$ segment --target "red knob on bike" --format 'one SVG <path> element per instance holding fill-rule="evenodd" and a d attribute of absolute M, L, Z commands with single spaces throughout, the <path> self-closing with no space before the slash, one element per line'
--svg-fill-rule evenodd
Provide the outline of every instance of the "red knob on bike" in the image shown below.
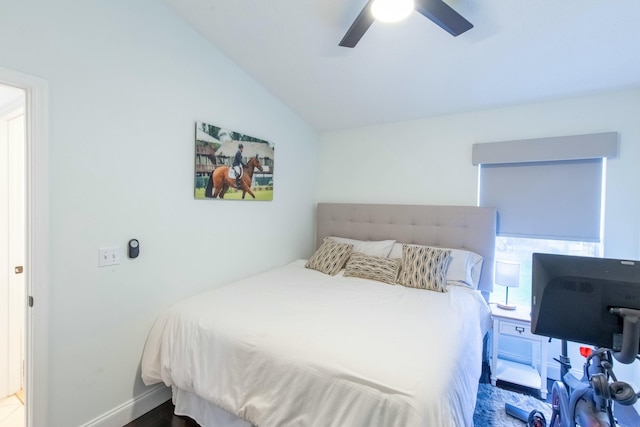
<path fill-rule="evenodd" d="M 592 348 L 590 347 L 580 347 L 579 350 L 581 355 L 586 358 L 590 356 L 592 353 Z"/>

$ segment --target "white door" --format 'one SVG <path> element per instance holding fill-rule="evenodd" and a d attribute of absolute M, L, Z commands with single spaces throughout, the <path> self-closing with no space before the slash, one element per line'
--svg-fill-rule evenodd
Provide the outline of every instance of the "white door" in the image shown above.
<path fill-rule="evenodd" d="M 24 107 L 18 107 L 2 114 L 0 118 L 0 317 L 0 381 L 0 398 L 14 394 L 24 388 L 24 374 L 26 295 L 24 274 L 25 248 L 25 133 Z"/>

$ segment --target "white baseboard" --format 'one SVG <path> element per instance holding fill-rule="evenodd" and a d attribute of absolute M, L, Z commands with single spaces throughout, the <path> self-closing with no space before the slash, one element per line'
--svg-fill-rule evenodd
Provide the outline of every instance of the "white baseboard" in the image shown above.
<path fill-rule="evenodd" d="M 171 398 L 171 389 L 161 383 L 142 394 L 105 413 L 83 425 L 80 427 L 121 427 L 127 424 L 165 402 Z"/>

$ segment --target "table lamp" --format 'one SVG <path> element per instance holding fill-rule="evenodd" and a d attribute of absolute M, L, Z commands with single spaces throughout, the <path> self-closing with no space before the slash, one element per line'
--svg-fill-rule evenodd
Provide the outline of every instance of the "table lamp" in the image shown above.
<path fill-rule="evenodd" d="M 516 305 L 509 304 L 508 297 L 509 287 L 519 287 L 520 264 L 519 263 L 504 261 L 496 261 L 495 278 L 495 284 L 506 287 L 506 294 L 505 303 L 498 303 L 497 306 L 502 309 L 507 310 L 516 310 Z"/>

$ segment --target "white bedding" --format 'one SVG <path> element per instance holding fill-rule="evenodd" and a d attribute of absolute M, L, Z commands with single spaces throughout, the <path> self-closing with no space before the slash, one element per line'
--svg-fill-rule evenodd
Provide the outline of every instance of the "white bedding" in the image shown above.
<path fill-rule="evenodd" d="M 328 275 L 304 268 L 304 260 L 206 292 L 176 304 L 157 319 L 146 344 L 142 361 L 142 379 L 148 385 L 161 382 L 194 394 L 258 426 L 347 426 L 352 427 L 473 426 L 473 415 L 481 367 L 482 339 L 491 324 L 489 308 L 478 292 L 464 287 L 452 286 L 444 293 L 401 287 L 363 279 Z"/>

